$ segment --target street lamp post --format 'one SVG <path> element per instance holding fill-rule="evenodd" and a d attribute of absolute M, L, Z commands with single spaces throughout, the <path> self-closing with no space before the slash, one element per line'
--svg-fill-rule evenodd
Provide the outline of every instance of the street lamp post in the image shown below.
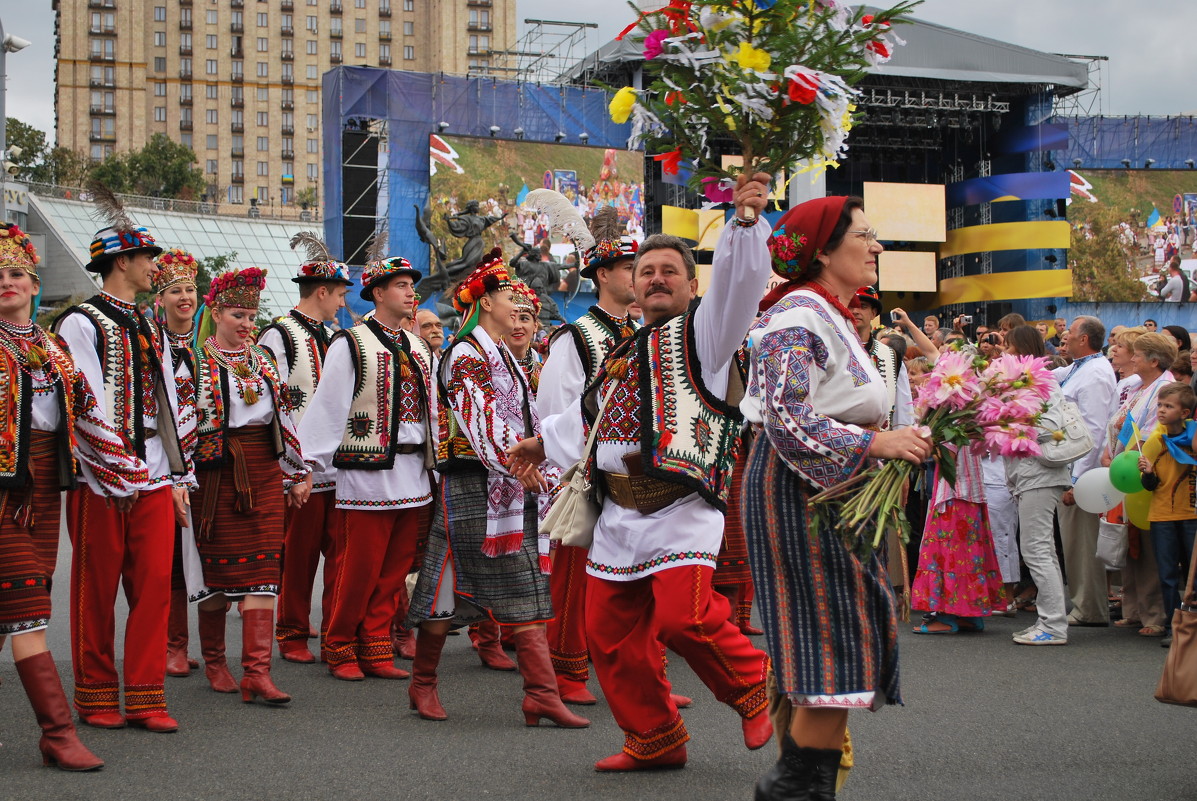
<path fill-rule="evenodd" d="M 5 103 L 7 78 L 6 67 L 6 57 L 8 53 L 21 50 L 29 46 L 31 42 L 10 34 L 5 34 L 2 21 L 0 21 L 0 161 L 7 160 L 6 126 L 7 120 Z M 0 191 L 0 223 L 7 222 L 4 191 Z M 7 180 L 7 172 L 3 172 L 3 178 Z"/>

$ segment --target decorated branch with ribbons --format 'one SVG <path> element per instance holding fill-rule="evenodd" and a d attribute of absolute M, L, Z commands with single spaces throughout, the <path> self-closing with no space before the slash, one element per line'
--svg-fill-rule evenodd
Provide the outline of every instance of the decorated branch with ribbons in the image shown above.
<path fill-rule="evenodd" d="M 864 78 L 868 67 L 884 63 L 902 42 L 892 27 L 908 21 L 916 0 L 870 15 L 834 0 L 671 0 L 665 8 L 642 13 L 617 39 L 639 32 L 644 44 L 646 89 L 624 87 L 615 93 L 608 110 L 616 123 L 633 122 L 629 147 L 642 144 L 667 174 L 677 174 L 682 161 L 692 164 L 691 188 L 715 198 L 731 188 L 735 171 L 724 168 L 712 147 L 718 141 L 738 141 L 745 173 L 767 172 L 776 175 L 805 160 L 814 171 L 837 165 L 847 150 L 846 139 L 857 117 L 854 85 Z"/>

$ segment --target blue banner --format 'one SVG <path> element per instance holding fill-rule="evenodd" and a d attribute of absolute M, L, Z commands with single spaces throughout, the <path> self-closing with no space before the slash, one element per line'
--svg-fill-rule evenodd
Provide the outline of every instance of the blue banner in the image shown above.
<path fill-rule="evenodd" d="M 1045 199 L 1054 200 L 1068 198 L 1070 193 L 1069 174 L 1063 171 L 1044 173 L 1017 173 L 982 177 L 946 185 L 946 203 L 949 208 L 999 201 Z"/>

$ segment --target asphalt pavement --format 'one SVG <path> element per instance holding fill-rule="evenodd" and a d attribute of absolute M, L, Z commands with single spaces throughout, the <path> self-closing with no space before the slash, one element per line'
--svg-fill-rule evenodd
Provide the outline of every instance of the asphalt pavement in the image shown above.
<path fill-rule="evenodd" d="M 275 662 L 275 682 L 295 699 L 284 708 L 242 704 L 238 696 L 213 694 L 201 674 L 167 680 L 168 705 L 182 727 L 175 735 L 80 727 L 83 741 L 108 763 L 99 773 L 75 774 L 40 767 L 35 721 L 17 679 L 9 648 L 0 655 L 0 801 L 63 799 L 274 801 L 278 799 L 662 799 L 751 799 L 754 782 L 777 757 L 774 744 L 752 753 L 743 747 L 737 715 L 716 701 L 676 655 L 669 671 L 676 690 L 696 700 L 683 714 L 691 735 L 688 766 L 682 771 L 620 775 L 596 774 L 591 765 L 621 747 L 622 737 L 594 681 L 598 706 L 576 709 L 592 719 L 590 729 L 526 728 L 520 712 L 520 674 L 489 671 L 480 665 L 465 636 L 450 637 L 442 662 L 440 695 L 451 719 L 440 723 L 421 720 L 407 709 L 406 681 L 338 682 L 321 666 Z M 839 798 L 848 800 L 959 799 L 1118 801 L 1197 798 L 1194 746 L 1197 710 L 1158 704 L 1152 696 L 1166 654 L 1157 641 L 1116 628 L 1072 630 L 1068 647 L 1014 646 L 1009 636 L 1032 621 L 1022 612 L 1016 619 L 994 618 L 982 634 L 900 637 L 903 705 L 851 715 L 858 764 Z M 50 627 L 50 643 L 69 693 L 70 677 L 67 606 L 70 547 L 64 538 L 54 590 L 56 616 Z M 229 658 L 239 678 L 240 627 L 235 609 L 229 616 Z M 193 610 L 191 656 L 198 657 Z"/>

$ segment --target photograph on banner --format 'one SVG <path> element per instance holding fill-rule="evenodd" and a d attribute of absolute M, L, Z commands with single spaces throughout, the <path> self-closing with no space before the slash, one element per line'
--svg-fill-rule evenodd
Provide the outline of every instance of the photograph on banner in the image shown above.
<path fill-rule="evenodd" d="M 1073 228 L 1072 246 L 1068 256 L 1073 272 L 1073 302 L 1189 302 L 1195 300 L 1197 261 L 1197 173 L 1190 170 L 1079 169 L 1070 171 L 1071 195 L 1067 216 Z"/>
<path fill-rule="evenodd" d="M 537 248 L 549 234 L 548 217 L 522 205 L 528 192 L 542 187 L 560 191 L 587 220 L 603 206 L 614 206 L 629 235 L 638 240 L 643 239 L 644 201 L 644 166 L 642 153 L 620 149 L 513 140 L 431 134 L 430 138 L 429 227 L 453 255 L 462 242 L 451 234 L 448 219 L 468 211 L 467 204 L 477 203 L 474 213 L 493 220 L 482 233 L 486 252 L 498 245 L 508 260 L 519 254 L 521 248 Z M 563 237 L 551 237 L 552 260 L 563 263 L 574 248 Z"/>

